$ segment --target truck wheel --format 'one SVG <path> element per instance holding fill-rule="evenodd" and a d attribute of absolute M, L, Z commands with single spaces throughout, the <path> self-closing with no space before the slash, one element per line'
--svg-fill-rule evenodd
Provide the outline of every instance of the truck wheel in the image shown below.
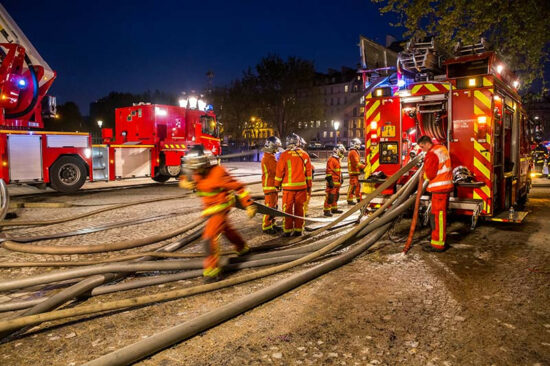
<path fill-rule="evenodd" d="M 3 179 L 0 179 L 0 221 L 4 219 L 7 213 L 9 206 L 9 194 L 6 183 L 5 183 Z"/>
<path fill-rule="evenodd" d="M 55 190 L 64 193 L 72 193 L 78 191 L 84 183 L 87 177 L 86 168 L 82 162 L 78 158 L 70 156 L 63 156 L 56 161 L 50 168 L 50 185 Z"/>
<path fill-rule="evenodd" d="M 158 175 L 153 176 L 152 179 L 157 182 L 162 183 L 163 183 L 169 180 L 171 177 L 168 175 L 156 174 Z"/>

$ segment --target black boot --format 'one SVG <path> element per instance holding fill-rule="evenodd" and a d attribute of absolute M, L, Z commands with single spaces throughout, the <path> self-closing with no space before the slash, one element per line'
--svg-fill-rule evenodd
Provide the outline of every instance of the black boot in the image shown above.
<path fill-rule="evenodd" d="M 324 216 L 331 217 L 333 216 L 331 212 L 329 211 L 324 211 Z"/>
<path fill-rule="evenodd" d="M 331 212 L 333 214 L 339 214 L 343 213 L 343 211 L 338 209 L 332 209 Z"/>
<path fill-rule="evenodd" d="M 439 249 L 434 247 L 430 244 L 427 244 L 422 247 L 423 251 L 428 252 L 436 252 L 440 253 L 445 251 L 447 250 L 447 246 L 445 246 L 441 249 Z"/>

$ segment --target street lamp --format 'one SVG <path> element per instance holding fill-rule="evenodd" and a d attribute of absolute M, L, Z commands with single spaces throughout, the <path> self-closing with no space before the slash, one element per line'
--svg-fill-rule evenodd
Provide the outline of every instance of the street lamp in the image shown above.
<path fill-rule="evenodd" d="M 103 122 L 102 120 L 98 120 L 97 123 L 97 124 L 100 130 L 102 128 Z"/>
<path fill-rule="evenodd" d="M 334 146 L 338 145 L 337 144 L 337 139 L 338 131 L 340 124 L 340 122 L 339 121 L 335 121 L 334 120 L 333 125 L 335 131 L 334 142 Z"/>

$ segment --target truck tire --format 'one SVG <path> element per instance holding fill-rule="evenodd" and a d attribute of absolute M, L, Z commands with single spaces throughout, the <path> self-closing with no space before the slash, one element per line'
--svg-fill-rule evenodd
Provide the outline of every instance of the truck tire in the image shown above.
<path fill-rule="evenodd" d="M 164 183 L 170 179 L 171 177 L 168 175 L 166 175 L 158 174 L 152 177 L 152 178 L 155 182 Z"/>
<path fill-rule="evenodd" d="M 78 158 L 71 156 L 62 156 L 50 167 L 50 184 L 53 189 L 59 192 L 66 193 L 73 193 L 79 190 L 85 182 L 87 175 L 87 171 L 83 162 Z"/>

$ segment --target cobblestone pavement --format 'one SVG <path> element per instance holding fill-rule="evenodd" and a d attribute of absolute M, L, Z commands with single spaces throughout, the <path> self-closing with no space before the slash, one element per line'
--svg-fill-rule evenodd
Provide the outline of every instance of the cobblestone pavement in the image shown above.
<path fill-rule="evenodd" d="M 309 365 L 548 365 L 550 358 L 550 243 L 550 186 L 533 188 L 528 207 L 531 212 L 524 224 L 516 226 L 482 223 L 473 233 L 468 230 L 469 222 L 454 218 L 449 225 L 450 250 L 441 254 L 422 252 L 419 246 L 429 232 L 421 229 L 410 254 L 401 255 L 402 239 L 407 233 L 410 220 L 403 219 L 369 251 L 349 264 L 221 325 L 139 362 L 143 365 Z M 186 321 L 301 271 L 304 266 L 284 273 L 216 292 L 125 311 L 47 323 L 33 328 L 0 346 L 0 365 L 77 365 Z M 125 238 L 141 238 L 191 222 L 199 216 L 196 197 L 147 203 L 139 206 L 120 209 L 62 224 L 33 228 L 17 228 L 6 233 L 13 236 L 45 234 L 175 212 L 181 214 L 152 222 L 108 230 L 82 236 L 40 242 L 62 246 L 71 245 L 113 243 Z M 171 196 L 183 193 L 176 186 L 157 186 L 84 195 L 43 198 L 48 202 L 68 202 L 101 205 Z M 90 298 L 84 303 L 92 304 L 187 287 L 202 283 L 199 278 Z M 254 247 L 283 241 L 260 233 L 259 219 L 248 220 L 242 211 L 234 211 L 230 219 Z M 18 209 L 19 221 L 69 216 L 98 208 L 97 206 L 72 208 Z M 47 260 L 87 260 L 154 250 L 174 239 L 134 249 L 89 255 L 48 256 Z M 0 270 L 0 279 L 12 279 L 55 270 L 51 268 L 13 268 Z M 44 261 L 46 256 L 11 252 L 0 248 L 0 261 Z M 35 298 L 43 294 L 30 287 L 24 291 L 0 294 L 0 303 Z M 256 167 L 249 163 L 234 163 L 235 174 L 253 173 Z M 315 217 L 322 212 L 322 197 L 312 198 L 310 214 Z M 182 252 L 201 252 L 203 246 L 197 241 Z M 251 187 L 253 192 L 260 192 L 257 184 Z M 14 315 L 0 313 L 0 318 Z M 246 177 L 250 182 L 258 177 Z M 50 286 L 51 293 L 58 290 Z"/>

